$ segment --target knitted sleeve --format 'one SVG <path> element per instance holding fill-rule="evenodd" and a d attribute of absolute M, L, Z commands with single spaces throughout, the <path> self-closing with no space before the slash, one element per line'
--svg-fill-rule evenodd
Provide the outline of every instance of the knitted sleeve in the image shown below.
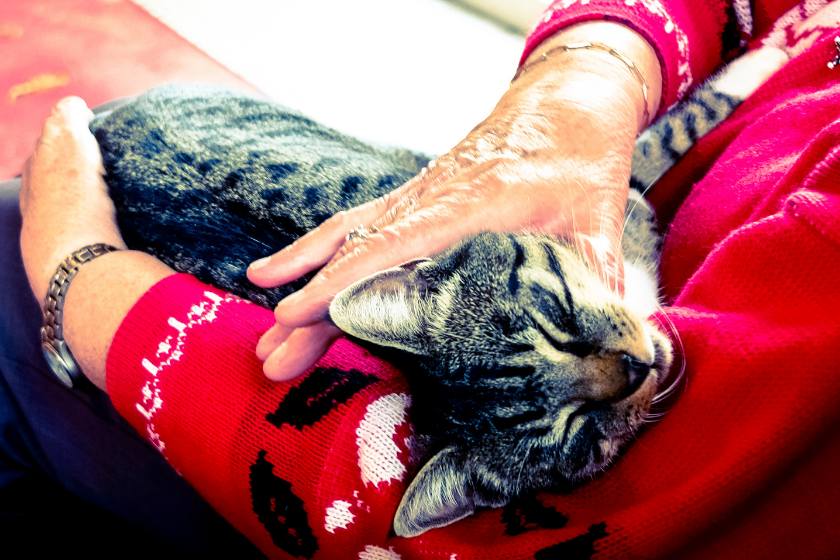
<path fill-rule="evenodd" d="M 562 28 L 587 20 L 609 20 L 629 26 L 646 38 L 657 51 L 662 69 L 663 94 L 660 108 L 666 108 L 683 97 L 692 87 L 709 76 L 727 55 L 757 36 L 766 32 L 772 25 L 797 4 L 796 0 L 554 0 L 529 32 L 522 58 L 522 63 L 540 43 Z M 823 7 L 830 0 L 805 0 L 800 3 L 804 10 L 813 11 L 816 6 Z"/>
<path fill-rule="evenodd" d="M 116 335 L 107 362 L 107 383 L 114 405 L 217 510 L 270 557 L 343 558 L 348 550 L 358 552 L 385 543 L 409 468 L 412 433 L 405 416 L 411 401 L 403 381 L 392 367 L 345 340 L 337 342 L 308 375 L 286 383 L 267 382 L 253 351 L 260 335 L 274 323 L 272 312 L 207 286 L 186 275 L 174 275 L 156 284 L 131 310 Z"/>

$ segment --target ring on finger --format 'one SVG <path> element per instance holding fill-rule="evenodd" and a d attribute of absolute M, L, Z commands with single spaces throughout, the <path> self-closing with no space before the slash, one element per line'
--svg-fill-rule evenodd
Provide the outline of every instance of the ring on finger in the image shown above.
<path fill-rule="evenodd" d="M 368 236 L 374 234 L 379 233 L 379 229 L 374 226 L 367 228 L 363 225 L 361 223 L 358 227 L 351 229 L 348 233 L 346 237 L 346 241 L 349 241 L 353 239 L 359 239 L 366 240 Z"/>

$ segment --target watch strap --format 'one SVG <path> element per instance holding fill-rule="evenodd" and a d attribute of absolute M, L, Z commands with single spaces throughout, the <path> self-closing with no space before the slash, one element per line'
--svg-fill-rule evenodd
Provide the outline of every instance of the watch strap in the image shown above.
<path fill-rule="evenodd" d="M 50 368 L 59 380 L 67 387 L 85 388 L 89 384 L 88 380 L 83 376 L 64 339 L 63 326 L 63 305 L 70 283 L 83 265 L 103 255 L 121 250 L 113 246 L 101 243 L 86 246 L 70 254 L 58 267 L 50 282 L 44 305 L 44 322 L 41 331 L 42 350 Z"/>

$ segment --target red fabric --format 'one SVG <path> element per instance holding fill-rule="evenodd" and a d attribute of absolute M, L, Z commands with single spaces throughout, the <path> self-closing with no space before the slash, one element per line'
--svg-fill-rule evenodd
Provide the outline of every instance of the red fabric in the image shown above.
<path fill-rule="evenodd" d="M 293 527 L 294 537 L 281 527 L 284 547 L 305 557 L 316 539 L 319 558 L 345 558 L 348 550 L 364 550 L 365 545 L 385 543 L 392 515 L 405 487 L 397 477 L 404 477 L 408 454 L 406 440 L 412 434 L 408 422 L 399 416 L 408 397 L 405 384 L 394 368 L 344 340 L 337 342 L 317 367 L 339 369 L 346 378 L 354 369 L 376 377 L 371 384 L 355 393 L 348 403 L 335 405 L 341 384 L 317 388 L 297 400 L 293 388 L 307 385 L 306 377 L 287 384 L 267 382 L 253 351 L 260 334 L 274 323 L 269 311 L 199 283 L 188 275 L 177 275 L 156 285 L 128 315 L 108 358 L 108 387 L 115 406 L 220 513 L 271 557 L 286 557 L 254 510 L 254 501 L 284 503 L 284 485 L 303 500 L 306 509 L 283 511 L 273 523 Z M 278 422 L 280 427 L 266 420 L 269 414 L 288 409 L 293 418 L 304 418 L 307 410 L 317 409 L 316 394 L 322 394 L 329 413 L 310 425 L 299 427 Z M 344 504 L 333 504 L 341 500 L 357 520 L 349 529 L 328 529 L 325 519 L 328 508 L 335 507 L 337 519 Z M 365 429 L 365 415 L 380 420 L 381 431 Z M 381 410 L 395 412 L 393 429 L 388 432 L 388 418 L 382 419 Z M 313 530 L 310 540 L 296 522 Z M 252 474 L 255 465 L 274 465 Z"/>
<path fill-rule="evenodd" d="M 534 501 L 485 512 L 410 540 L 388 536 L 393 513 L 413 472 L 407 388 L 398 372 L 346 341 L 338 341 L 317 367 L 325 368 L 288 384 L 266 382 L 252 351 L 260 334 L 273 323 L 271 313 L 211 289 L 182 274 L 162 281 L 138 302 L 117 333 L 108 360 L 108 388 L 117 407 L 220 512 L 271 557 L 388 559 L 603 558 L 786 558 L 840 558 L 840 481 L 836 467 L 840 458 L 840 283 L 836 279 L 840 264 L 840 71 L 825 67 L 835 52 L 830 40 L 818 44 L 783 69 L 744 104 L 725 126 L 704 139 L 682 164 L 696 177 L 687 189 L 671 174 L 657 190 L 658 201 L 668 200 L 684 189 L 691 192 L 674 214 L 664 251 L 662 275 L 671 304 L 657 316 L 683 360 L 688 385 L 664 420 L 641 434 L 627 454 L 602 476 L 568 495 L 541 494 Z M 330 378 L 330 367 L 346 373 Z"/>

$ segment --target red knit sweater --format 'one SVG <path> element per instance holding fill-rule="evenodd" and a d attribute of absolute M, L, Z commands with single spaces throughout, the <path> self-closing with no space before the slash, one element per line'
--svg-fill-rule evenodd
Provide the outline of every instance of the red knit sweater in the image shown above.
<path fill-rule="evenodd" d="M 836 53 L 831 34 L 785 67 L 660 182 L 651 199 L 672 222 L 663 255 L 662 275 L 670 305 L 657 316 L 674 341 L 687 375 L 687 386 L 666 418 L 640 435 L 628 452 L 605 475 L 568 495 L 546 495 L 488 511 L 409 540 L 389 534 L 395 508 L 416 467 L 411 458 L 410 396 L 398 371 L 345 340 L 337 341 L 312 374 L 288 383 L 268 383 L 252 351 L 261 333 L 274 323 L 271 313 L 179 274 L 160 282 L 136 304 L 117 333 L 108 360 L 108 387 L 115 405 L 210 503 L 269 556 L 330 559 L 655 558 L 840 558 L 840 405 L 840 283 L 835 279 L 840 265 L 840 73 L 825 66 Z M 722 2 L 693 2 L 691 19 L 682 2 L 661 0 L 560 0 L 535 29 L 529 48 L 562 24 L 607 11 L 647 32 L 665 62 L 666 104 L 675 99 L 684 83 L 704 77 L 722 50 L 712 39 L 726 24 Z M 753 33 L 771 30 L 770 22 L 788 9 L 790 2 L 757 2 L 757 15 L 749 21 Z M 688 43 L 688 70 L 681 70 L 680 29 Z"/>

